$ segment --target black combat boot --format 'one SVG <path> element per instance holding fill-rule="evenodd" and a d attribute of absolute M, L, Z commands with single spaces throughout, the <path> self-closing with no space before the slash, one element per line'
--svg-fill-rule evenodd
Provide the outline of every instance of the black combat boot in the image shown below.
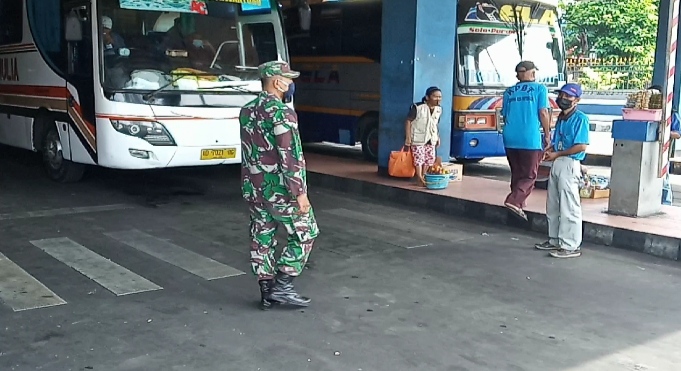
<path fill-rule="evenodd" d="M 270 309 L 273 303 L 269 298 L 272 290 L 273 282 L 274 282 L 271 278 L 266 280 L 262 280 L 258 281 L 260 286 L 261 298 L 260 305 L 260 309 L 266 310 Z"/>
<path fill-rule="evenodd" d="M 270 302 L 276 302 L 282 304 L 287 304 L 306 307 L 311 303 L 311 299 L 300 295 L 294 289 L 292 282 L 294 277 L 281 272 L 279 272 L 275 278 L 275 282 L 269 297 Z"/>

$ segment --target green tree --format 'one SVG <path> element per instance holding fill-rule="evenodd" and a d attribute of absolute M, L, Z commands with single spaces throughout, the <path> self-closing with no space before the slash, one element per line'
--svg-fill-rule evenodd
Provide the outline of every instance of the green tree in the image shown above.
<path fill-rule="evenodd" d="M 579 36 L 584 30 L 588 36 L 589 51 L 595 52 L 598 58 L 630 58 L 644 63 L 652 61 L 655 52 L 658 13 L 658 0 L 582 0 L 580 1 L 562 2 L 561 7 L 565 12 L 564 17 L 565 21 L 566 47 L 581 46 Z"/>

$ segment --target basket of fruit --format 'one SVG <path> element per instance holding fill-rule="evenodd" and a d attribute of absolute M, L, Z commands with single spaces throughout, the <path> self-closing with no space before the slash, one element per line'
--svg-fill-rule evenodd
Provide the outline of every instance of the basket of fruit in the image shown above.
<path fill-rule="evenodd" d="M 658 121 L 662 119 L 662 94 L 652 89 L 642 90 L 628 95 L 626 105 L 622 109 L 622 116 L 624 120 L 645 121 Z"/>
<path fill-rule="evenodd" d="M 427 189 L 438 190 L 447 188 L 449 184 L 450 180 L 450 171 L 444 168 L 440 165 L 435 165 L 428 168 L 425 175 L 425 184 Z"/>

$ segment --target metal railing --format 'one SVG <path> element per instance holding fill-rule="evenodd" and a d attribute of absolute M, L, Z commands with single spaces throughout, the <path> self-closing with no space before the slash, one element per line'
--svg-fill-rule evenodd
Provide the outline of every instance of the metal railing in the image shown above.
<path fill-rule="evenodd" d="M 585 91 L 600 93 L 613 93 L 622 94 L 648 88 L 652 81 L 652 76 L 653 68 L 652 63 L 643 63 L 637 60 L 628 59 L 569 58 L 567 61 L 568 81 L 579 82 Z"/>

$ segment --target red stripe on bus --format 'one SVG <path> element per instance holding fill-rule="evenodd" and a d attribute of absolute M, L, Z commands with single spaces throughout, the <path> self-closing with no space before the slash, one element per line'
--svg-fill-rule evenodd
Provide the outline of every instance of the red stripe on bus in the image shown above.
<path fill-rule="evenodd" d="M 0 93 L 5 94 L 12 94 L 33 96 L 51 98 L 67 98 L 68 94 L 66 87 L 43 86 L 29 85 L 6 85 L 0 84 Z"/>

